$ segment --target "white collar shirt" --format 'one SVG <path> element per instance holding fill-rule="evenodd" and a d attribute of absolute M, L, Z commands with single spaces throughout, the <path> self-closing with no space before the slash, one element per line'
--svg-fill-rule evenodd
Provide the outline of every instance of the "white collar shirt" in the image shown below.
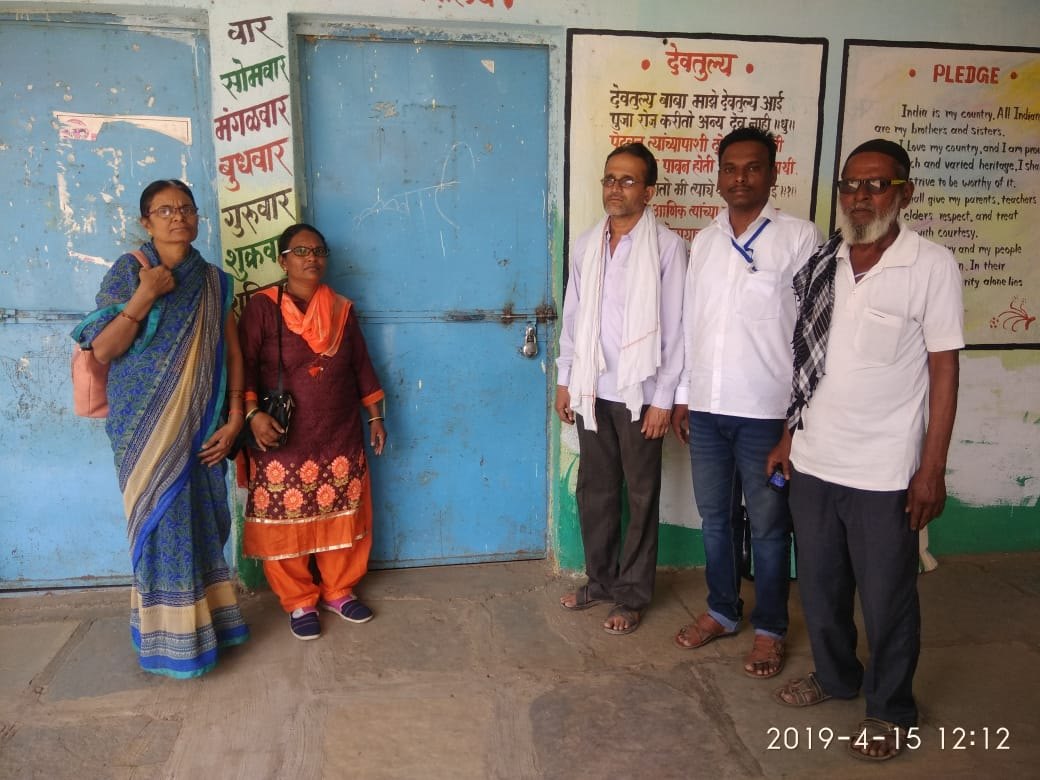
<path fill-rule="evenodd" d="M 839 248 L 835 278 L 835 302 L 828 336 L 825 371 L 802 415 L 803 427 L 795 431 L 790 458 L 798 470 L 826 481 L 857 489 L 882 491 L 903 490 L 918 467 L 927 413 L 928 353 L 960 349 L 964 345 L 961 271 L 949 250 L 902 226 L 896 240 L 858 283 L 854 280 L 847 242 Z"/>
<path fill-rule="evenodd" d="M 792 338 L 796 316 L 793 277 L 821 244 L 821 235 L 813 223 L 793 217 L 768 204 L 740 237 L 733 235 L 728 209 L 724 209 L 708 227 L 698 233 L 692 243 L 685 287 L 683 317 L 685 362 L 674 402 L 696 411 L 759 419 L 783 419 L 790 401 L 793 361 Z M 732 244 L 746 245 L 766 220 L 770 220 L 749 247 L 756 271 Z"/>
<path fill-rule="evenodd" d="M 624 321 L 626 268 L 632 244 L 630 235 L 622 236 L 613 252 L 609 250 L 610 230 L 598 236 L 593 228 L 576 238 L 570 254 L 570 272 L 566 291 L 557 368 L 557 384 L 567 386 L 570 378 L 582 271 L 581 263 L 589 241 L 604 240 L 604 274 L 600 329 L 605 368 L 597 381 L 596 397 L 610 401 L 623 401 L 617 390 L 617 374 Z M 661 363 L 656 374 L 643 382 L 644 403 L 663 409 L 671 409 L 675 389 L 682 367 L 683 356 L 682 317 L 682 286 L 686 269 L 687 251 L 684 240 L 661 222 L 657 226 L 660 266 Z"/>

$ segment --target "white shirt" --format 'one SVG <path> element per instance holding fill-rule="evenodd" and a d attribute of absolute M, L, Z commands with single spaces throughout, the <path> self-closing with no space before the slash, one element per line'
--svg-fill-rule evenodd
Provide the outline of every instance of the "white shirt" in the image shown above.
<path fill-rule="evenodd" d="M 790 400 L 793 365 L 792 336 L 797 313 L 792 278 L 821 244 L 821 234 L 812 222 L 792 217 L 768 204 L 740 238 L 733 235 L 728 209 L 724 209 L 709 226 L 697 234 L 692 243 L 690 261 L 685 284 L 683 323 L 685 347 L 685 363 L 674 403 L 688 405 L 691 410 L 758 419 L 784 419 Z M 744 257 L 733 246 L 733 241 L 745 246 L 766 219 L 770 221 L 749 247 L 757 270 L 752 274 Z"/>
<path fill-rule="evenodd" d="M 625 291 L 624 286 L 627 262 L 632 243 L 629 235 L 622 236 L 613 254 L 609 248 L 609 230 L 600 237 L 592 227 L 576 239 L 570 252 L 569 278 L 565 295 L 563 321 L 557 365 L 557 384 L 567 386 L 570 380 L 575 326 L 578 313 L 581 267 L 588 241 L 601 240 L 606 241 L 600 335 L 606 368 L 597 380 L 596 398 L 619 402 L 624 401 L 617 392 L 617 372 L 624 318 Z M 663 409 L 671 409 L 675 389 L 682 367 L 682 288 L 687 258 L 686 246 L 682 238 L 659 222 L 657 232 L 659 249 L 661 286 L 660 292 L 661 363 L 655 376 L 643 381 L 644 403 Z"/>
<path fill-rule="evenodd" d="M 839 248 L 835 282 L 835 304 L 828 338 L 825 371 L 801 417 L 804 427 L 795 431 L 790 458 L 798 470 L 829 482 L 863 490 L 890 491 L 906 489 L 919 464 L 927 414 L 928 354 L 963 348 L 962 279 L 952 253 L 902 225 L 896 240 L 857 285 L 854 281 L 847 242 Z"/>

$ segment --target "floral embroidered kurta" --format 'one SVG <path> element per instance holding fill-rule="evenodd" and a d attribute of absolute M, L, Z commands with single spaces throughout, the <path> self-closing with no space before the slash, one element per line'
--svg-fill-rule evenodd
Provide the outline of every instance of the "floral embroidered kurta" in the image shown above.
<path fill-rule="evenodd" d="M 371 532 L 370 492 L 361 418 L 362 407 L 384 398 L 352 306 L 344 327 L 344 338 L 332 357 L 314 353 L 304 340 L 281 323 L 283 385 L 297 401 L 286 444 L 276 450 L 249 450 L 248 495 L 243 549 L 247 556 L 273 560 L 350 547 Z M 247 304 L 239 326 L 246 371 L 245 390 L 262 394 L 263 389 L 276 388 L 278 380 L 278 308 L 267 296 L 255 295 Z M 302 312 L 307 308 L 302 300 L 293 299 Z"/>

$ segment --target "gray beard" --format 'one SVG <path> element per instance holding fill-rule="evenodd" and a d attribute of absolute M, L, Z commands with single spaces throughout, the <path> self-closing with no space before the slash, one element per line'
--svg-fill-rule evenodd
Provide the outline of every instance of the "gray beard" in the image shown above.
<path fill-rule="evenodd" d="M 888 213 L 877 214 L 873 220 L 868 223 L 861 225 L 853 224 L 844 210 L 839 207 L 836 214 L 836 225 L 845 240 L 851 245 L 865 245 L 875 243 L 887 235 L 898 218 L 898 204 L 894 204 Z"/>

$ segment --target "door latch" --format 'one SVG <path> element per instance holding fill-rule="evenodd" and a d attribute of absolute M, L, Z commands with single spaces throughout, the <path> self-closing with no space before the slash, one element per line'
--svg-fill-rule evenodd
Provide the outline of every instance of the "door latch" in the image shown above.
<path fill-rule="evenodd" d="M 533 358 L 537 356 L 539 349 L 538 350 L 537 332 L 535 326 L 528 326 L 525 331 L 524 339 L 523 343 L 519 349 L 519 351 L 524 357 Z"/>

